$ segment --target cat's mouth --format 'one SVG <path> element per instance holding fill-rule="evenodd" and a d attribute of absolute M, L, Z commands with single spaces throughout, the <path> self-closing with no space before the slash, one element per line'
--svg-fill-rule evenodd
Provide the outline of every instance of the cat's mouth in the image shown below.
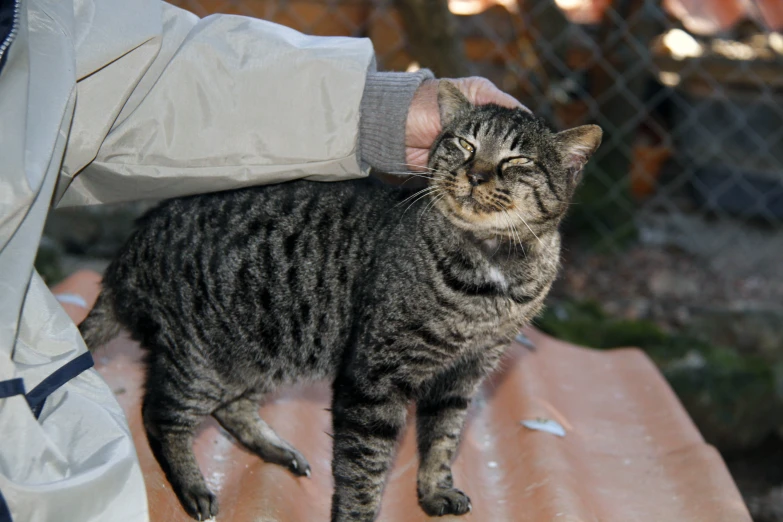
<path fill-rule="evenodd" d="M 487 214 L 500 211 L 500 208 L 494 208 L 478 199 L 472 189 L 469 194 L 460 196 L 461 195 L 454 195 L 453 198 L 460 206 L 475 213 L 482 213 Z"/>
<path fill-rule="evenodd" d="M 446 191 L 446 197 L 442 198 L 437 205 L 441 207 L 442 212 L 461 228 L 472 230 L 495 230 L 499 228 L 504 228 L 508 225 L 506 219 L 507 210 L 501 201 L 494 200 L 490 195 L 475 187 L 459 187 L 463 190 L 454 190 L 458 187 L 451 187 L 451 189 Z"/>

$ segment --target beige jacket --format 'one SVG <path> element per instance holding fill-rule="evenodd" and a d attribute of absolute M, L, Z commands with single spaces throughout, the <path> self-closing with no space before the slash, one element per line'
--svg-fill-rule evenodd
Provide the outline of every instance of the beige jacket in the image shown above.
<path fill-rule="evenodd" d="M 32 267 L 44 221 L 51 204 L 90 204 L 144 198 L 160 198 L 302 177 L 326 180 L 364 176 L 357 157 L 357 127 L 366 74 L 375 67 L 371 43 L 362 39 L 309 37 L 270 23 L 234 16 L 214 16 L 203 19 L 156 0 L 18 0 L 17 32 L 0 75 L 0 384 L 0 460 L 0 491 L 14 521 L 133 522 L 147 520 L 145 489 L 125 418 L 111 392 L 94 370 L 84 371 L 49 395 L 37 420 L 23 395 L 12 395 L 22 383 L 27 393 L 45 378 L 86 351 L 78 332 Z"/>

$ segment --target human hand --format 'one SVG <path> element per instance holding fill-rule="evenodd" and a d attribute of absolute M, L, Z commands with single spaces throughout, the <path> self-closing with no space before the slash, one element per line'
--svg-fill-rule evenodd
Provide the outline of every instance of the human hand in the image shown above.
<path fill-rule="evenodd" d="M 429 150 L 435 139 L 442 130 L 437 100 L 439 80 L 426 80 L 419 87 L 415 93 L 410 106 L 406 123 L 406 139 L 405 137 L 407 167 L 412 171 L 425 171 Z M 528 111 L 518 100 L 500 90 L 488 79 L 481 77 L 468 77 L 457 79 L 450 79 L 468 99 L 472 103 L 478 105 L 492 103 L 511 108 L 518 107 Z"/>

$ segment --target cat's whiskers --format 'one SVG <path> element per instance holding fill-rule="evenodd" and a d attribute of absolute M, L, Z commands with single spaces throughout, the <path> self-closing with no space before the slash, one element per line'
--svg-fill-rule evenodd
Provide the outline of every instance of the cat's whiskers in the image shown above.
<path fill-rule="evenodd" d="M 414 177 L 418 177 L 430 180 L 437 179 L 440 177 L 427 173 L 420 173 L 408 171 L 387 171 L 384 173 L 388 174 L 401 175 Z M 442 177 L 444 176 L 439 176 Z"/>
<path fill-rule="evenodd" d="M 421 218 L 427 211 L 433 209 L 436 204 L 439 201 L 444 198 L 448 194 L 444 191 L 440 191 L 440 193 L 437 191 L 432 194 L 436 194 L 432 198 L 431 202 L 427 204 L 427 205 L 424 209 L 420 214 L 419 219 L 420 223 Z"/>
<path fill-rule="evenodd" d="M 440 189 L 440 187 L 434 186 L 430 186 L 414 193 L 395 205 L 394 208 L 401 206 L 409 201 L 414 198 L 424 193 L 425 194 Z"/>
<path fill-rule="evenodd" d="M 529 230 L 531 233 L 538 241 L 542 246 L 544 246 L 543 242 L 541 240 L 535 233 L 530 226 L 526 221 L 518 212 L 514 211 L 514 212 L 525 225 Z"/>
<path fill-rule="evenodd" d="M 431 185 L 438 182 L 443 183 L 449 182 L 447 178 L 444 174 L 435 173 L 431 175 L 429 174 L 425 174 L 409 172 L 391 171 L 386 174 L 399 175 L 408 177 L 399 185 L 402 186 L 410 181 L 415 178 L 421 178 L 429 181 Z"/>
<path fill-rule="evenodd" d="M 428 170 L 431 175 L 440 174 L 442 178 L 446 178 L 449 176 L 453 175 L 453 173 L 448 171 L 429 167 L 422 165 L 404 163 L 403 165 L 414 167 L 421 168 Z"/>
<path fill-rule="evenodd" d="M 417 198 L 410 202 L 410 203 L 403 212 L 401 216 L 401 219 L 413 205 L 423 198 L 433 194 L 438 194 L 442 189 L 436 186 L 434 187 L 429 187 L 413 195 L 413 197 L 418 196 Z M 405 200 L 410 199 L 409 197 Z"/>
<path fill-rule="evenodd" d="M 512 229 L 516 237 L 515 248 L 515 256 L 516 254 L 516 245 L 518 244 L 523 253 L 524 257 L 527 257 L 523 242 L 521 238 L 521 234 L 517 228 L 515 223 L 513 219 L 506 209 L 503 209 L 511 223 Z"/>
<path fill-rule="evenodd" d="M 521 237 L 518 233 L 511 217 L 507 210 L 504 208 L 501 209 L 508 220 L 511 226 L 512 237 L 512 241 L 515 247 L 515 254 L 516 252 L 516 247 L 517 243 L 521 245 L 522 244 Z"/>
<path fill-rule="evenodd" d="M 431 182 L 439 178 L 434 177 L 410 172 L 386 172 L 386 174 L 399 175 L 407 177 L 399 186 L 403 186 L 407 183 L 416 178 L 421 178 L 427 180 Z"/>
<path fill-rule="evenodd" d="M 403 165 L 411 167 L 413 167 L 425 169 L 430 171 L 434 171 L 437 170 L 430 167 L 422 165 L 412 164 L 407 163 L 403 163 Z"/>
<path fill-rule="evenodd" d="M 527 258 L 525 247 L 525 246 L 522 240 L 520 231 L 517 228 L 512 219 L 512 225 L 517 235 L 518 241 L 519 246 L 522 251 L 525 258 Z"/>
<path fill-rule="evenodd" d="M 502 215 L 506 222 L 506 228 L 509 232 L 511 236 L 511 241 L 514 246 L 514 254 L 516 257 L 516 243 L 511 226 L 511 222 L 507 213 L 504 209 L 500 209 L 504 212 L 500 215 Z M 510 249 L 507 255 L 506 263 L 508 261 L 511 254 Z"/>

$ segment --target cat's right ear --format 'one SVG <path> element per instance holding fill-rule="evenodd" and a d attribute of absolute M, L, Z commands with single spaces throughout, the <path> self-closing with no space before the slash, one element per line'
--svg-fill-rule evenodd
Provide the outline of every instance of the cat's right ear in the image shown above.
<path fill-rule="evenodd" d="M 577 183 L 581 176 L 582 171 L 587 161 L 595 152 L 600 145 L 602 140 L 603 131 L 598 125 L 585 125 L 560 132 L 555 135 L 555 139 L 563 159 L 563 163 L 568 173 L 572 183 Z"/>
<path fill-rule="evenodd" d="M 444 128 L 449 125 L 454 118 L 464 111 L 468 110 L 471 105 L 467 98 L 465 97 L 456 85 L 448 80 L 443 79 L 439 80 L 438 95 L 438 103 L 442 127 Z"/>

